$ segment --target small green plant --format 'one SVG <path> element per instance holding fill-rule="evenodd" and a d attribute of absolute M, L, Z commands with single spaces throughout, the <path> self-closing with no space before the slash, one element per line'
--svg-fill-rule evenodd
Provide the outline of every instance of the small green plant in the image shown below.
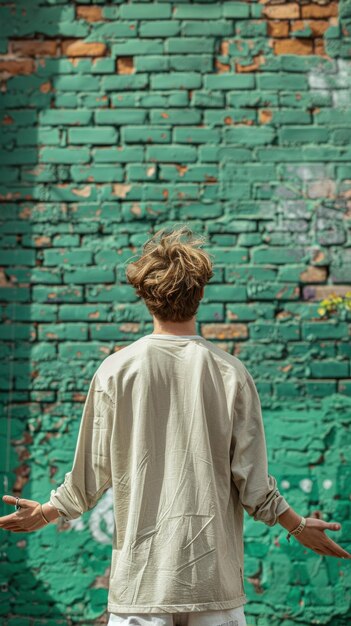
<path fill-rule="evenodd" d="M 332 292 L 328 297 L 324 299 L 320 302 L 320 306 L 317 310 L 320 315 L 323 316 L 328 317 L 335 314 L 340 315 L 341 319 L 345 319 L 348 312 L 351 312 L 351 291 L 348 291 L 344 296 L 340 296 Z"/>

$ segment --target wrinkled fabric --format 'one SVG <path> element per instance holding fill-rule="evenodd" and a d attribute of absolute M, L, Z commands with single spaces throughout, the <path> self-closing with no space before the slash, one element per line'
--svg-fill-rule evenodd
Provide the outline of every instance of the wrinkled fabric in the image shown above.
<path fill-rule="evenodd" d="M 175 613 L 233 609 L 245 604 L 243 549 L 243 518 L 244 510 L 256 520 L 272 527 L 290 506 L 278 490 L 276 479 L 268 473 L 265 435 L 259 397 L 252 376 L 238 358 L 227 353 L 199 335 L 184 336 L 149 334 L 106 358 L 97 369 L 90 384 L 82 415 L 72 469 L 58 488 L 51 491 L 50 501 L 70 520 L 93 508 L 106 490 L 112 488 L 115 526 L 113 535 L 107 611 L 114 613 Z"/>
<path fill-rule="evenodd" d="M 107 626 L 202 626 L 247 626 L 246 618 L 243 606 L 234 609 L 230 609 L 219 611 L 205 611 L 188 613 L 160 614 L 138 614 L 134 613 L 133 615 L 117 614 L 111 613 L 109 619 Z"/>

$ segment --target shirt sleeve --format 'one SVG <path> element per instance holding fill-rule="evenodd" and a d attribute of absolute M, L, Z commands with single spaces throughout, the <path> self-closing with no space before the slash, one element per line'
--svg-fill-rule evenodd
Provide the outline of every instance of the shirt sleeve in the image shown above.
<path fill-rule="evenodd" d="M 55 506 L 67 521 L 78 518 L 85 512 L 93 508 L 106 490 L 112 486 L 112 476 L 110 458 L 110 432 L 114 413 L 115 405 L 109 394 L 103 389 L 96 373 L 91 381 L 84 406 L 78 434 L 72 469 L 65 474 L 64 482 L 55 490 L 51 490 L 49 502 Z"/>
<path fill-rule="evenodd" d="M 257 521 L 261 521 L 269 526 L 273 526 L 277 523 L 279 515 L 286 511 L 290 506 L 277 488 L 277 482 L 274 476 L 268 474 L 268 463 L 264 427 L 259 396 L 253 378 L 246 369 L 246 380 L 238 391 L 234 403 L 234 414 L 233 419 L 231 471 L 232 478 L 238 490 L 240 500 L 246 512 Z"/>

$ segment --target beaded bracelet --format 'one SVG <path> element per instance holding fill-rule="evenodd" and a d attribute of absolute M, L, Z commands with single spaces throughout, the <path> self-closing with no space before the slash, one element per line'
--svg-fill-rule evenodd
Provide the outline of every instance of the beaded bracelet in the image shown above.
<path fill-rule="evenodd" d="M 290 536 L 296 536 L 300 534 L 305 527 L 306 525 L 306 520 L 302 515 L 299 525 L 293 530 L 289 532 L 288 533 L 286 537 L 289 542 L 290 542 Z"/>

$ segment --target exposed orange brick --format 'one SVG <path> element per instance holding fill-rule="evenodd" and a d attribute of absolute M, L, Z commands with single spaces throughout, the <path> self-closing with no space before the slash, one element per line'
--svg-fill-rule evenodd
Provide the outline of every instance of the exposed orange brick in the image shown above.
<path fill-rule="evenodd" d="M 311 29 L 314 36 L 323 36 L 326 31 L 330 26 L 330 21 L 326 20 L 310 20 L 309 19 L 308 24 Z"/>
<path fill-rule="evenodd" d="M 310 4 L 301 7 L 302 13 L 302 18 L 321 18 L 337 16 L 338 14 L 338 2 L 333 1 L 326 5 L 315 4 L 311 2 Z"/>
<path fill-rule="evenodd" d="M 47 93 L 51 90 L 52 86 L 50 82 L 44 82 L 46 83 L 42 83 L 40 87 L 40 91 L 43 93 Z"/>
<path fill-rule="evenodd" d="M 343 296 L 350 290 L 350 286 L 348 284 L 342 285 L 320 285 L 320 286 L 311 284 L 313 285 L 307 285 L 303 287 L 303 300 L 318 301 L 327 298 L 331 295 Z"/>
<path fill-rule="evenodd" d="M 183 165 L 177 164 L 175 166 L 180 176 L 184 176 L 184 174 L 188 171 L 188 167 Z"/>
<path fill-rule="evenodd" d="M 10 75 L 26 75 L 30 74 L 34 72 L 34 63 L 32 59 L 18 60 L 6 60 L 2 59 L 0 62 L 0 72 L 6 72 Z"/>
<path fill-rule="evenodd" d="M 325 49 L 325 43 L 323 39 L 315 39 L 314 44 L 314 53 L 319 56 L 322 56 L 329 57 Z"/>
<path fill-rule="evenodd" d="M 308 55 L 313 53 L 313 41 L 308 39 L 279 39 L 273 42 L 274 50 L 276 55 L 285 54 Z"/>
<path fill-rule="evenodd" d="M 134 64 L 134 60 L 133 57 L 120 57 L 118 58 L 117 59 L 117 72 L 120 74 L 131 74 L 135 72 Z"/>
<path fill-rule="evenodd" d="M 248 335 L 248 328 L 246 324 L 240 323 L 227 324 L 223 323 L 212 324 L 202 324 L 202 333 L 205 338 L 209 339 L 214 338 L 220 340 L 239 338 L 246 338 Z"/>
<path fill-rule="evenodd" d="M 18 54 L 22 56 L 55 56 L 58 48 L 58 42 L 51 40 L 44 41 L 36 40 L 17 40 L 10 42 L 10 49 L 12 53 Z"/>
<path fill-rule="evenodd" d="M 10 125 L 14 123 L 14 122 L 13 118 L 9 115 L 5 114 L 1 122 L 4 125 Z"/>
<path fill-rule="evenodd" d="M 113 195 L 114 195 L 120 198 L 125 198 L 132 187 L 130 184 L 114 184 L 113 187 Z"/>
<path fill-rule="evenodd" d="M 327 29 L 329 28 L 330 24 L 328 20 L 297 20 L 292 22 L 291 27 L 291 31 L 294 32 L 310 27 L 313 36 L 322 36 Z"/>
<path fill-rule="evenodd" d="M 265 61 L 265 59 L 263 55 L 256 55 L 252 58 L 254 58 L 254 62 L 252 64 L 246 65 L 242 65 L 236 64 L 235 67 L 236 72 L 241 73 L 249 72 L 253 72 L 260 68 L 260 67 Z"/>
<path fill-rule="evenodd" d="M 268 35 L 275 38 L 286 37 L 288 36 L 289 32 L 289 22 L 287 21 L 272 21 L 270 20 L 267 22 L 268 26 Z"/>
<path fill-rule="evenodd" d="M 62 44 L 62 50 L 63 54 L 67 56 L 80 57 L 89 57 L 104 56 L 106 52 L 106 45 L 103 43 L 94 42 L 92 43 L 86 42 L 79 40 L 64 41 Z"/>
<path fill-rule="evenodd" d="M 301 282 L 324 282 L 327 278 L 327 269 L 324 267 L 320 267 L 308 266 L 304 271 L 300 273 L 300 278 Z"/>
<path fill-rule="evenodd" d="M 222 63 L 217 59 L 215 61 L 215 66 L 219 74 L 220 73 L 228 72 L 232 69 L 231 68 L 230 64 L 226 64 Z"/>
<path fill-rule="evenodd" d="M 220 54 L 224 56 L 227 56 L 229 53 L 229 42 L 227 41 L 221 41 L 220 46 Z"/>
<path fill-rule="evenodd" d="M 267 109 L 263 109 L 259 111 L 259 121 L 261 124 L 265 124 L 271 121 L 272 117 L 272 111 L 271 111 Z"/>
<path fill-rule="evenodd" d="M 102 14 L 102 8 L 97 6 L 88 6 L 82 5 L 84 6 L 76 6 L 76 17 L 91 22 L 101 21 L 103 19 Z"/>
<path fill-rule="evenodd" d="M 300 8 L 298 3 L 294 2 L 290 2 L 279 5 L 267 5 L 263 10 L 263 14 L 272 19 L 294 19 L 300 17 Z"/>

